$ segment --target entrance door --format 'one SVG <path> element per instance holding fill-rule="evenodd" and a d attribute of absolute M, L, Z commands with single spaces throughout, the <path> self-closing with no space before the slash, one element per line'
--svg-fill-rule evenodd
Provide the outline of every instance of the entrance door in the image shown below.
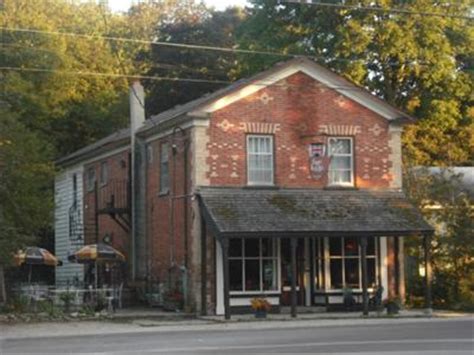
<path fill-rule="evenodd" d="M 281 305 L 286 306 L 291 306 L 291 283 L 292 279 L 291 258 L 291 247 L 289 239 L 281 239 L 281 274 L 282 288 Z M 297 272 L 296 277 L 297 305 L 301 306 L 305 305 L 304 266 L 305 264 L 304 239 L 300 238 L 297 243 L 296 256 L 296 266 Z"/>

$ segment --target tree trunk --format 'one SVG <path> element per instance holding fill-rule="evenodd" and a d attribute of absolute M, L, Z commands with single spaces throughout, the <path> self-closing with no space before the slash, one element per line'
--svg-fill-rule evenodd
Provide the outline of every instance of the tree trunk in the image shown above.
<path fill-rule="evenodd" d="M 2 305 L 6 304 L 7 300 L 6 295 L 6 290 L 4 273 L 4 269 L 3 265 L 0 264 L 0 305 Z"/>

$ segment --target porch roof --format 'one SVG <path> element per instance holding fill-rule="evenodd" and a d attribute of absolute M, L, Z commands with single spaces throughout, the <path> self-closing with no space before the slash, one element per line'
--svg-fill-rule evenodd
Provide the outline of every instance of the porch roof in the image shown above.
<path fill-rule="evenodd" d="M 269 189 L 201 187 L 198 193 L 206 220 L 217 237 L 254 237 L 259 236 L 278 237 L 301 236 L 393 236 L 426 235 L 433 233 L 433 228 L 425 222 L 419 211 L 409 202 L 401 191 L 389 190 L 358 190 L 302 189 Z"/>

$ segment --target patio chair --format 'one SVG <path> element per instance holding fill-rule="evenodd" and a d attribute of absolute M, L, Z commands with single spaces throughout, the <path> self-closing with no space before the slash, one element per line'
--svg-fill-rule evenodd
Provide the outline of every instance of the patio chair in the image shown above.
<path fill-rule="evenodd" d="M 122 307 L 122 295 L 124 283 L 122 282 L 119 286 L 118 288 L 114 289 L 114 295 L 115 307 L 121 309 Z"/>

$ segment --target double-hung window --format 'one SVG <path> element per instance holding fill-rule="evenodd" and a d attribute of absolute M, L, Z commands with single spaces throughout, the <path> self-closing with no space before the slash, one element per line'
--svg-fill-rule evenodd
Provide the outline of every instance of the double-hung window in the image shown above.
<path fill-rule="evenodd" d="M 273 136 L 265 135 L 249 135 L 247 138 L 247 159 L 248 181 L 248 185 L 273 185 L 274 172 L 273 171 Z"/>
<path fill-rule="evenodd" d="M 89 191 L 93 191 L 95 187 L 96 179 L 96 172 L 95 167 L 90 167 L 87 171 L 87 184 L 86 184 L 88 192 Z"/>
<path fill-rule="evenodd" d="M 268 238 L 254 238 L 250 239 L 231 238 L 229 246 L 229 269 L 230 291 L 235 292 L 257 292 L 278 291 L 278 264 L 277 243 L 274 239 Z"/>
<path fill-rule="evenodd" d="M 167 193 L 169 190 L 169 150 L 168 143 L 162 143 L 160 149 L 160 173 L 159 177 L 160 181 L 160 193 Z"/>
<path fill-rule="evenodd" d="M 331 137 L 328 141 L 328 147 L 330 159 L 329 170 L 329 185 L 349 186 L 353 186 L 354 182 L 353 181 L 353 147 L 352 138 Z"/>
<path fill-rule="evenodd" d="M 100 165 L 100 185 L 102 186 L 107 184 L 108 178 L 108 166 L 107 161 L 103 161 Z"/>

